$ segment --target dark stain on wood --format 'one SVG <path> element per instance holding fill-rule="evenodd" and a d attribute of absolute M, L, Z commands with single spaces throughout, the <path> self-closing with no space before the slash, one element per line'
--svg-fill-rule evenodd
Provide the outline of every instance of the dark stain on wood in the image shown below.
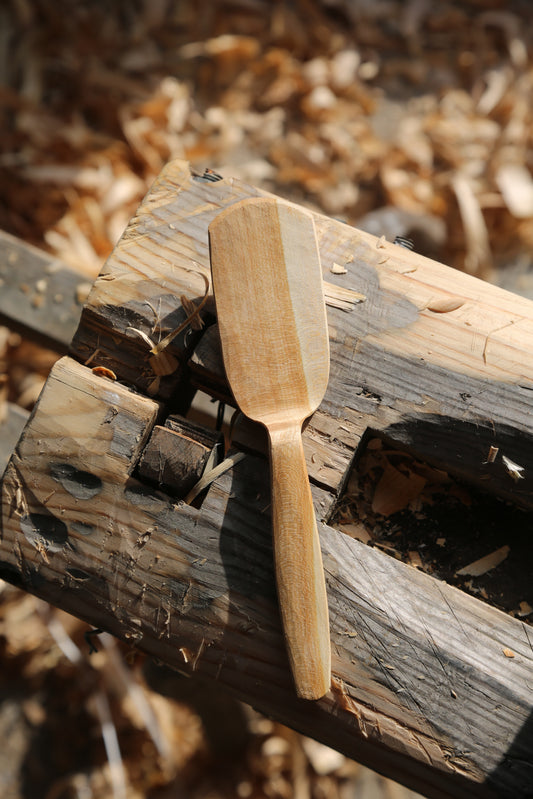
<path fill-rule="evenodd" d="M 63 548 L 68 540 L 68 529 L 65 523 L 51 514 L 37 513 L 31 513 L 20 518 L 20 528 L 28 542 L 32 544 L 36 549 L 41 549 L 45 552 L 57 552 Z"/>
<path fill-rule="evenodd" d="M 93 498 L 99 494 L 102 489 L 102 480 L 97 476 L 87 471 L 79 469 L 68 463 L 52 463 L 50 466 L 50 473 L 54 480 L 58 481 L 66 491 L 76 498 L 85 500 Z"/>

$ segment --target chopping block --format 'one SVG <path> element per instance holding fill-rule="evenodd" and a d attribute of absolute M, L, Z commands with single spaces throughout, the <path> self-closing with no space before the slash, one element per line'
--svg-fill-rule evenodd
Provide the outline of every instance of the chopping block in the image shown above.
<path fill-rule="evenodd" d="M 330 612 L 333 681 L 331 690 L 319 702 L 307 703 L 295 697 L 277 607 L 270 537 L 269 473 L 260 430 L 237 422 L 225 458 L 220 432 L 191 418 L 191 401 L 198 390 L 229 406 L 233 402 L 224 373 L 210 281 L 208 226 L 219 212 L 244 199 L 266 194 L 235 179 L 195 174 L 179 160 L 164 168 L 93 285 L 68 355 L 56 363 L 6 469 L 2 484 L 0 576 L 183 672 L 214 680 L 251 705 L 430 797 L 527 797 L 533 782 L 533 631 L 523 622 L 342 533 L 330 524 L 351 472 L 370 437 L 378 437 L 455 476 L 530 511 L 533 504 L 533 360 L 533 306 L 531 302 L 329 218 L 314 213 L 324 284 L 330 347 L 330 379 L 326 396 L 302 433 L 321 541 Z"/>

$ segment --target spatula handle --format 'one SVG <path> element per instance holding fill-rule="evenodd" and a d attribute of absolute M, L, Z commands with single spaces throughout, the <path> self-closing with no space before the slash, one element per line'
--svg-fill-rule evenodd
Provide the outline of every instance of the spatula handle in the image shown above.
<path fill-rule="evenodd" d="M 279 603 L 290 662 L 297 692 L 301 698 L 318 699 L 329 690 L 331 679 L 330 639 L 327 600 L 320 545 L 301 437 L 301 425 L 270 432 L 272 492 L 273 535 L 276 577 Z"/>

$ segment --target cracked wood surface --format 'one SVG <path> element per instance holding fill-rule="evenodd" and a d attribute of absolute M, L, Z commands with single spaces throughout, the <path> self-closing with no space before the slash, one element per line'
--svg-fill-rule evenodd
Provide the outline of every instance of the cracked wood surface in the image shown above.
<path fill-rule="evenodd" d="M 221 208 L 259 192 L 232 179 L 206 184 L 193 179 L 186 164 L 177 161 L 165 168 L 96 281 L 71 350 L 89 369 L 68 359 L 57 365 L 14 455 L 3 483 L 1 556 L 3 576 L 184 671 L 212 677 L 261 710 L 432 797 L 528 797 L 533 773 L 533 642 L 530 627 L 323 524 L 320 531 L 330 606 L 334 684 L 326 698 L 310 706 L 295 699 L 277 615 L 270 540 L 268 473 L 256 432 L 236 429 L 235 441 L 250 454 L 211 486 L 200 508 L 193 508 L 140 482 L 135 468 L 155 423 L 186 406 L 194 387 L 230 398 L 217 351 L 213 302 L 207 302 L 207 330 L 182 334 L 170 348 L 180 367 L 157 379 L 150 362 L 149 348 L 135 328 L 156 342 L 186 317 L 179 297 L 200 300 L 208 267 L 207 226 Z M 327 522 L 366 432 L 373 431 L 436 465 L 530 509 L 533 468 L 531 412 L 533 303 L 331 220 L 315 215 L 321 258 L 326 290 L 332 373 L 326 397 L 303 434 L 316 511 Z M 112 368 L 120 380 L 114 384 L 90 373 L 91 365 Z M 515 481 L 501 462 L 501 453 L 523 467 L 522 478 Z M 486 463 L 490 446 L 500 447 L 496 463 Z M 333 263 L 347 270 L 332 274 Z"/>

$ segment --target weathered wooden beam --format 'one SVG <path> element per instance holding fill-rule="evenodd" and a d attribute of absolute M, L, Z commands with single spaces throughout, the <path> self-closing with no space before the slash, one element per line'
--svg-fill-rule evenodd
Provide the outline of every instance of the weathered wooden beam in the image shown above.
<path fill-rule="evenodd" d="M 308 469 L 321 472 L 320 482 L 338 493 L 344 483 L 347 468 L 361 435 L 370 428 L 478 485 L 530 508 L 533 484 L 533 417 L 529 411 L 533 388 L 533 370 L 529 353 L 533 347 L 533 302 L 326 217 L 315 215 L 326 294 L 330 338 L 331 372 L 326 398 L 308 426 L 305 434 L 312 445 L 321 440 L 323 465 L 308 461 Z M 133 328 L 160 339 L 187 316 L 179 297 L 200 301 L 209 272 L 208 225 L 220 210 L 246 197 L 261 196 L 261 191 L 230 178 L 211 183 L 198 181 L 184 162 L 173 162 L 162 173 L 93 287 L 73 342 L 75 357 L 108 366 L 125 382 L 145 392 L 154 380 L 148 347 Z M 225 381 L 215 332 L 209 326 L 206 334 L 184 332 L 168 347 L 182 366 L 161 380 L 160 390 L 152 395 L 167 402 L 170 395 L 194 386 L 223 399 L 232 397 Z M 524 467 L 518 482 L 501 466 L 502 454 Z M 499 447 L 498 463 L 486 466 L 489 446 Z M 208 325 L 214 320 L 214 302 L 210 299 L 203 315 Z"/>
<path fill-rule="evenodd" d="M 157 404 L 97 376 L 68 358 L 57 363 L 8 468 L 2 499 L 1 576 L 99 626 L 182 671 L 214 678 L 253 706 L 432 797 L 526 797 L 532 768 L 531 677 L 533 670 L 533 632 L 527 626 L 434 579 L 325 525 L 320 526 L 330 608 L 334 682 L 331 692 L 316 704 L 295 699 L 279 621 L 273 576 L 267 461 L 250 455 L 211 487 L 200 509 L 170 501 L 165 494 L 149 489 L 130 476 L 157 417 Z M 322 508 L 323 490 L 313 490 L 317 509 Z"/>
<path fill-rule="evenodd" d="M 66 354 L 78 324 L 82 306 L 85 300 L 90 282 L 80 274 L 57 259 L 3 231 L 0 231 L 0 323 L 43 345 Z"/>
<path fill-rule="evenodd" d="M 324 700 L 311 704 L 295 700 L 278 620 L 271 559 L 268 473 L 259 438 L 236 425 L 235 441 L 248 451 L 245 459 L 211 486 L 200 508 L 193 508 L 142 482 L 135 471 L 155 424 L 177 411 L 196 386 L 231 399 L 217 357 L 214 305 L 209 298 L 201 313 L 208 330 L 183 331 L 168 349 L 179 365 L 163 377 L 154 372 L 150 342 L 158 342 L 189 315 L 181 296 L 200 304 L 209 270 L 207 227 L 221 208 L 260 192 L 237 181 L 198 182 L 184 163 L 173 163 L 163 171 L 94 285 L 74 340 L 73 353 L 87 368 L 68 359 L 56 367 L 12 460 L 3 483 L 0 555 L 4 577 L 183 670 L 214 678 L 257 707 L 432 797 L 528 797 L 533 769 L 533 640 L 528 626 L 323 524 L 320 530 L 331 614 L 334 687 Z M 533 343 L 533 303 L 316 214 L 315 218 L 326 290 L 332 373 L 326 397 L 303 434 L 318 518 L 328 520 L 368 436 L 376 433 L 445 469 L 525 507 L 531 507 L 533 473 L 531 396 L 533 375 L 529 353 Z M 113 384 L 90 371 L 101 365 L 112 369 L 119 380 Z M 519 476 L 510 472 L 502 455 L 519 465 Z M 495 460 L 488 459 L 490 446 L 499 451 Z"/>

